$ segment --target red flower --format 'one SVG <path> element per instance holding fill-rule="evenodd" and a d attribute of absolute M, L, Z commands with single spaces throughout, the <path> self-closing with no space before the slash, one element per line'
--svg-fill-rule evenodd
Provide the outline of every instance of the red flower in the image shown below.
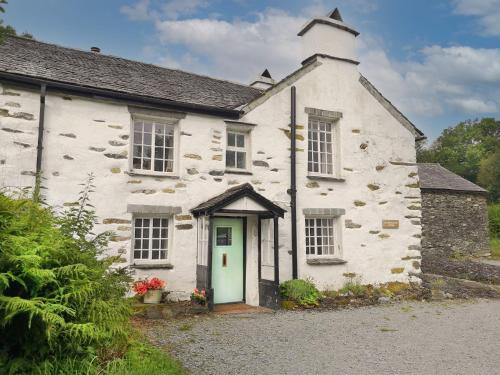
<path fill-rule="evenodd" d="M 158 278 L 155 277 L 150 280 L 147 279 L 134 282 L 133 287 L 134 292 L 135 292 L 140 295 L 144 295 L 145 294 L 150 290 L 159 290 L 164 288 L 166 284 L 166 282 Z"/>

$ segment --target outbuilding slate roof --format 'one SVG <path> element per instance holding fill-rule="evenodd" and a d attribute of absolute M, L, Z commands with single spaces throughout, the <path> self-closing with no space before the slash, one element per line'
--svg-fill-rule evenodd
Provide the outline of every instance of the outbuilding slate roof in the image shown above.
<path fill-rule="evenodd" d="M 68 48 L 24 38 L 16 37 L 6 37 L 4 43 L 0 43 L 0 71 L 17 75 L 99 89 L 145 97 L 220 109 L 234 109 L 252 100 L 261 94 L 260 90 L 245 85 L 186 72 L 97 53 Z"/>
<path fill-rule="evenodd" d="M 487 191 L 479 186 L 467 180 L 448 170 L 437 163 L 417 163 L 421 189 L 426 190 L 446 190 L 451 191 L 464 192 L 487 193 Z"/>

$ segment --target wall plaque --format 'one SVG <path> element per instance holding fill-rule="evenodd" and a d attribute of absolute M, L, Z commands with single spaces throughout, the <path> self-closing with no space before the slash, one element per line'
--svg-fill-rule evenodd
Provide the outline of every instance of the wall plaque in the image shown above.
<path fill-rule="evenodd" d="M 383 229 L 399 229 L 399 220 L 384 220 L 383 219 L 382 224 Z"/>

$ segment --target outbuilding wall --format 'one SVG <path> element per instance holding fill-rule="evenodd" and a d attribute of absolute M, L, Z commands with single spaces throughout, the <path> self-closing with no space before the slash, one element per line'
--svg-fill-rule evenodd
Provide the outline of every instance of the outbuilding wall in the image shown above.
<path fill-rule="evenodd" d="M 487 198 L 485 194 L 481 194 L 466 192 L 456 192 L 444 190 L 422 190 L 422 257 L 438 255 L 445 258 L 452 257 L 459 257 L 465 255 L 482 255 L 489 252 L 489 240 L 487 208 Z"/>

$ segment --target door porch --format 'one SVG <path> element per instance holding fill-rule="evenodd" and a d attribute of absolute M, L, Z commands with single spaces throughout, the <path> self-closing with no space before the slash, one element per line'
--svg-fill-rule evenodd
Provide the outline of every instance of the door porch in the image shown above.
<path fill-rule="evenodd" d="M 197 288 L 206 289 L 209 301 L 209 306 L 212 310 L 215 303 L 245 303 L 276 309 L 279 305 L 279 219 L 284 217 L 284 210 L 254 190 L 250 184 L 243 184 L 227 190 L 223 193 L 197 206 L 191 211 L 197 219 L 198 245 L 196 279 Z M 242 232 L 240 236 L 238 223 L 242 223 Z M 239 295 L 243 296 L 242 300 L 237 300 Z M 242 277 L 238 274 L 241 266 Z"/>

